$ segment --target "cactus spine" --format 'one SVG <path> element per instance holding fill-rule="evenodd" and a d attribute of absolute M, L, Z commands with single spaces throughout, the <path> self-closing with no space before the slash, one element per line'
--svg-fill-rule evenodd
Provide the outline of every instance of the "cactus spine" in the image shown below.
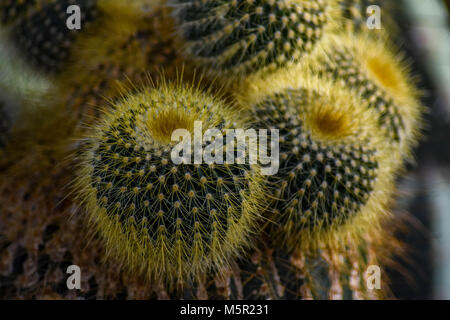
<path fill-rule="evenodd" d="M 172 131 L 183 127 L 193 133 L 195 120 L 202 121 L 204 130 L 214 128 L 224 131 L 239 122 L 234 113 L 226 112 L 226 108 L 220 101 L 193 89 L 166 83 L 158 89 L 146 88 L 116 104 L 113 111 L 109 113 L 88 140 L 90 147 L 86 152 L 82 167 L 78 175 L 77 190 L 81 190 L 80 199 L 87 204 L 90 218 L 98 227 L 100 233 L 106 241 L 107 247 L 128 270 L 143 274 L 149 279 L 167 283 L 169 287 L 182 283 L 189 279 L 196 279 L 208 271 L 226 266 L 232 257 L 236 257 L 247 244 L 258 214 L 257 205 L 261 198 L 262 188 L 257 172 L 248 165 L 192 164 L 174 164 L 171 159 L 171 151 L 174 144 L 171 140 Z"/>

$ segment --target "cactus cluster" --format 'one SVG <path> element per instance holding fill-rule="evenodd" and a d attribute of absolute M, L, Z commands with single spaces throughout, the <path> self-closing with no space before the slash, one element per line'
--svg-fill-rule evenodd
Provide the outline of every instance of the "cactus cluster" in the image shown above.
<path fill-rule="evenodd" d="M 77 190 L 81 191 L 81 200 L 87 202 L 90 218 L 96 223 L 108 246 L 125 266 L 136 272 L 143 273 L 151 278 L 171 285 L 192 278 L 197 278 L 210 269 L 223 267 L 246 246 L 253 227 L 258 217 L 258 203 L 261 199 L 262 186 L 256 170 L 248 164 L 205 164 L 173 163 L 170 152 L 176 143 L 171 141 L 172 131 L 183 128 L 194 133 L 194 121 L 202 121 L 203 130 L 216 128 L 225 134 L 225 130 L 239 124 L 239 119 L 218 100 L 194 89 L 167 84 L 157 88 L 145 88 L 114 106 L 114 111 L 108 114 L 88 140 L 89 147 L 79 174 Z M 233 152 L 229 144 L 226 152 Z"/>
<path fill-rule="evenodd" d="M 178 30 L 181 36 L 185 41 L 185 51 L 193 60 L 208 68 L 216 70 L 219 74 L 236 76 L 266 70 L 273 70 L 299 60 L 305 52 L 309 52 L 329 29 L 333 25 L 338 7 L 336 1 L 312 0 L 297 0 L 293 1 L 279 0 L 264 1 L 256 0 L 242 0 L 224 1 L 178 0 L 174 1 L 175 10 L 174 14 L 178 22 Z"/>
<path fill-rule="evenodd" d="M 256 127 L 267 128 L 280 128 L 280 168 L 278 174 L 269 177 L 268 182 L 273 186 L 275 201 L 273 207 L 275 214 L 271 217 L 275 222 L 274 230 L 290 247 L 295 248 L 304 243 L 305 237 L 309 242 L 316 236 L 321 237 L 322 231 L 334 232 L 343 225 L 354 223 L 355 218 L 369 219 L 383 213 L 377 207 L 388 201 L 391 181 L 392 159 L 384 145 L 383 135 L 378 132 L 374 114 L 365 106 L 366 102 L 345 87 L 313 77 L 299 70 L 253 84 L 253 93 L 248 94 L 246 104 Z M 280 85 L 273 89 L 268 87 L 273 81 Z"/>

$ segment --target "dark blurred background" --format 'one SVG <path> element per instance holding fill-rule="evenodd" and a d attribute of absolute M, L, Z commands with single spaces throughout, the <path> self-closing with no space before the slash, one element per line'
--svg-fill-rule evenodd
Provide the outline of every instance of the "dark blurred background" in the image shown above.
<path fill-rule="evenodd" d="M 402 299 L 450 299 L 450 27 L 450 0 L 402 0 L 397 3 L 392 16 L 400 29 L 396 40 L 407 53 L 414 75 L 418 75 L 420 89 L 424 91 L 423 103 L 427 110 L 424 136 L 419 147 L 416 151 L 416 164 L 409 167 L 408 174 L 399 181 L 398 202 L 397 215 L 407 212 L 413 216 L 412 227 L 400 236 L 409 246 L 409 259 L 404 262 L 408 277 L 404 277 L 404 269 L 388 270 L 392 283 L 392 288 L 396 297 Z"/>

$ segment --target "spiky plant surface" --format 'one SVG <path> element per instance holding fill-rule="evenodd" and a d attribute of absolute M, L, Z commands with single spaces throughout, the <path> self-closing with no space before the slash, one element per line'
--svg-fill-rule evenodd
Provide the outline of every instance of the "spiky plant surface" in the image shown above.
<path fill-rule="evenodd" d="M 364 275 L 367 265 L 376 264 L 382 266 L 392 263 L 391 254 L 404 249 L 393 234 L 392 228 L 398 226 L 401 222 L 391 220 L 367 234 L 364 241 L 341 237 L 327 243 L 342 243 L 338 246 L 322 246 L 320 250 L 285 252 L 270 237 L 261 239 L 262 243 L 249 252 L 249 256 L 234 262 L 220 274 L 207 274 L 182 292 L 170 293 L 170 289 L 154 282 L 150 284 L 141 277 L 132 275 L 113 259 L 104 260 L 105 243 L 96 233 L 88 233 L 83 215 L 78 214 L 80 206 L 69 193 L 67 187 L 74 179 L 74 162 L 63 160 L 78 147 L 73 131 L 81 130 L 78 124 L 94 120 L 99 116 L 98 105 L 103 105 L 103 95 L 113 99 L 122 91 L 113 85 L 116 79 L 123 80 L 129 75 L 148 68 L 153 77 L 154 65 L 159 62 L 166 68 L 173 59 L 170 32 L 169 21 L 157 19 L 147 14 L 144 22 L 126 36 L 114 38 L 107 31 L 95 33 L 105 46 L 89 44 L 92 53 L 97 52 L 99 58 L 87 60 L 88 54 L 83 53 L 86 70 L 81 62 L 71 70 L 88 71 L 84 73 L 70 72 L 60 79 L 63 94 L 56 92 L 57 103 L 49 95 L 50 107 L 35 113 L 36 119 L 19 134 L 13 135 L 4 156 L 0 160 L 0 200 L 2 211 L 0 218 L 0 296 L 4 298 L 40 298 L 44 299 L 63 298 L 67 299 L 84 298 L 150 299 L 185 298 L 264 298 L 268 299 L 287 298 L 379 298 L 386 288 L 384 282 L 382 292 L 366 290 Z M 72 264 L 80 265 L 82 272 L 82 290 L 68 290 L 66 268 Z M 134 60 L 137 47 L 143 49 L 145 59 Z M 106 63 L 102 64 L 101 54 L 115 52 L 105 57 Z M 147 61 L 143 68 L 140 61 Z"/>
<path fill-rule="evenodd" d="M 14 217 L 6 213 L 2 216 L 7 222 L 1 223 L 2 245 L 2 255 L 7 255 L 21 243 L 40 243 L 39 228 L 50 224 L 49 230 L 55 225 L 67 231 L 64 226 L 70 218 L 76 205 L 64 206 L 69 191 L 67 185 L 73 180 L 73 163 L 66 160 L 78 147 L 78 139 L 86 130 L 85 125 L 96 121 L 101 113 L 99 105 L 104 105 L 106 95 L 111 101 L 122 94 L 123 87 L 117 83 L 140 79 L 142 75 L 158 78 L 158 68 L 165 68 L 167 76 L 177 59 L 171 38 L 166 35 L 171 32 L 170 23 L 163 19 L 165 9 L 156 9 L 136 16 L 127 25 L 132 27 L 124 29 L 122 24 L 122 33 L 110 33 L 110 28 L 98 30 L 92 37 L 97 39 L 84 42 L 83 50 L 77 52 L 77 58 L 69 69 L 57 76 L 58 82 L 39 102 L 34 101 L 27 106 L 27 110 L 13 134 L 5 152 L 8 156 L 1 159 L 1 182 L 2 204 L 20 214 L 24 218 L 39 219 L 38 228 L 34 229 L 32 221 L 5 231 L 3 227 L 13 224 Z M 63 257 L 54 254 L 72 241 L 62 234 L 55 244 L 59 249 L 47 256 L 48 251 L 30 252 L 28 256 L 34 264 L 33 269 L 42 265 L 41 259 L 62 262 Z M 83 245 L 78 249 L 66 249 L 77 255 L 83 256 Z M 83 230 L 85 225 L 79 220 L 73 227 Z M 45 213 L 41 219 L 33 214 L 36 209 Z M 48 272 L 44 270 L 46 280 L 54 270 L 48 265 Z M 86 267 L 91 270 L 95 263 L 93 259 Z M 120 28 L 113 20 L 110 24 L 111 28 Z M 96 260 L 99 255 L 95 253 L 91 258 Z M 13 191 L 16 187 L 24 191 L 20 192 Z M 103 43 L 100 50 L 98 45 L 99 41 Z M 48 191 L 48 195 L 43 198 L 37 195 L 45 195 Z M 61 201 L 64 205 L 55 207 Z M 11 283 L 7 278 L 4 283 Z M 12 186 L 10 179 L 15 181 Z M 100 250 L 98 246 L 95 251 Z"/>
<path fill-rule="evenodd" d="M 266 128 L 280 128 L 280 168 L 277 174 L 268 178 L 275 191 L 275 213 L 272 218 L 275 222 L 274 231 L 281 240 L 291 248 L 297 248 L 328 241 L 335 242 L 341 232 L 345 235 L 350 229 L 357 239 L 361 234 L 355 230 L 371 228 L 377 229 L 375 222 L 386 217 L 386 207 L 389 202 L 393 186 L 393 164 L 395 160 L 385 146 L 384 137 L 379 131 L 372 111 L 368 109 L 364 101 L 343 86 L 322 80 L 298 69 L 290 72 L 283 72 L 259 81 L 252 81 L 241 98 L 244 105 L 249 106 L 250 118 L 254 120 L 254 126 Z"/>
<path fill-rule="evenodd" d="M 339 11 L 337 1 L 309 0 L 296 0 L 292 1 L 278 0 L 262 1 L 258 0 L 208 1 L 186 0 L 172 1 L 175 8 L 174 15 L 178 21 L 177 30 L 185 41 L 185 47 L 187 55 L 211 72 L 224 76 L 241 76 L 259 71 L 274 70 L 299 60 L 305 52 L 309 52 L 322 37 L 324 33 L 328 32 L 336 22 Z"/>
<path fill-rule="evenodd" d="M 285 252 L 269 237 L 261 240 L 262 244 L 218 274 L 207 274 L 182 292 L 173 292 L 168 288 L 154 282 L 150 283 L 138 275 L 131 275 L 114 259 L 104 259 L 105 247 L 104 241 L 86 228 L 86 220 L 79 213 L 79 202 L 68 196 L 67 186 L 74 178 L 73 164 L 62 161 L 68 154 L 55 151 L 55 146 L 62 145 L 67 146 L 67 141 L 61 133 L 74 123 L 60 120 L 40 129 L 44 132 L 52 132 L 51 139 L 43 140 L 41 133 L 34 143 L 41 146 L 32 148 L 22 138 L 9 145 L 17 145 L 18 149 L 27 148 L 29 152 L 17 158 L 9 152 L 7 157 L 0 160 L 0 195 L 2 203 L 2 214 L 0 218 L 0 296 L 5 298 L 68 299 L 82 298 L 89 299 L 155 299 L 180 298 L 213 299 L 261 298 L 266 299 L 318 298 L 342 299 L 379 298 L 379 294 L 384 294 L 387 287 L 383 282 L 382 291 L 368 291 L 365 282 L 364 273 L 369 264 L 387 265 L 392 253 L 402 249 L 393 234 L 393 227 L 398 226 L 398 222 L 390 221 L 377 233 L 367 233 L 365 243 L 348 238 L 339 249 L 322 247 L 319 251 L 308 251 Z M 73 264 L 80 266 L 82 273 L 82 290 L 68 290 L 66 284 L 67 277 L 66 268 Z M 31 129 L 39 133 L 37 126 Z"/>
<path fill-rule="evenodd" d="M 238 121 L 239 115 L 232 112 L 220 101 L 193 88 L 164 84 L 158 88 L 143 88 L 135 96 L 128 96 L 121 102 L 113 107 L 114 111 L 107 115 L 87 142 L 90 146 L 85 155 L 76 186 L 80 193 L 80 201 L 86 202 L 91 221 L 97 225 L 109 248 L 122 264 L 133 273 L 143 273 L 153 280 L 158 280 L 170 284 L 196 278 L 212 269 L 222 268 L 246 246 L 258 217 L 259 204 L 263 198 L 262 180 L 249 164 L 175 164 L 171 158 L 172 149 L 178 142 L 171 142 L 172 132 L 177 129 L 186 129 L 193 135 L 195 121 L 201 121 L 203 128 L 202 134 L 209 129 L 217 129 L 225 136 L 226 130 L 245 126 Z M 226 152 L 235 152 L 231 144 L 222 141 Z"/>
<path fill-rule="evenodd" d="M 394 235 L 394 228 L 402 222 L 392 221 L 374 238 L 367 242 L 365 247 L 349 242 L 349 249 L 341 252 L 335 250 L 321 251 L 315 255 L 301 252 L 287 253 L 275 246 L 268 244 L 251 251 L 248 258 L 240 260 L 219 274 L 209 275 L 184 291 L 170 293 L 168 289 L 155 283 L 149 284 L 136 275 L 129 275 L 114 261 L 103 261 L 104 246 L 100 239 L 87 234 L 84 219 L 79 215 L 73 215 L 79 206 L 66 197 L 63 186 L 70 178 L 71 167 L 53 169 L 54 163 L 44 172 L 33 173 L 33 179 L 40 179 L 40 183 L 21 192 L 14 192 L 20 185 L 13 181 L 6 188 L 2 186 L 2 208 L 0 238 L 0 297 L 7 299 L 164 299 L 172 298 L 201 299 L 344 299 L 380 298 L 386 291 L 386 276 L 382 276 L 382 290 L 371 291 L 367 290 L 364 273 L 368 265 L 386 266 L 392 255 L 403 248 Z M 66 285 L 68 265 L 79 265 L 82 271 L 82 290 L 69 290 Z M 362 253 L 366 260 L 361 262 Z"/>
<path fill-rule="evenodd" d="M 321 48 L 314 54 L 305 59 L 305 68 L 312 67 L 313 72 L 345 85 L 364 100 L 368 102 L 367 106 L 376 112 L 378 119 L 379 126 L 386 136 L 388 142 L 400 151 L 402 158 L 411 159 L 411 150 L 417 143 L 420 133 L 423 108 L 420 103 L 420 92 L 416 86 L 416 80 L 410 75 L 408 64 L 404 61 L 403 54 L 396 49 L 386 40 L 373 41 L 369 35 L 361 34 L 355 37 L 345 34 L 328 37 L 322 44 Z"/>

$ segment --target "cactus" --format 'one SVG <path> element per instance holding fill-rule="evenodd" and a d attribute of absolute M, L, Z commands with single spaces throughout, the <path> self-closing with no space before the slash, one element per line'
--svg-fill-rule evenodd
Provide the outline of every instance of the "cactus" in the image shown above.
<path fill-rule="evenodd" d="M 367 35 L 361 34 L 356 37 L 345 35 L 331 36 L 321 43 L 323 48 L 303 61 L 306 65 L 312 66 L 313 72 L 346 85 L 363 99 L 368 102 L 367 106 L 376 112 L 380 128 L 385 132 L 388 142 L 392 145 L 399 148 L 403 158 L 411 159 L 411 148 L 416 145 L 421 126 L 421 118 L 422 108 L 419 101 L 420 93 L 416 87 L 414 79 L 410 76 L 408 68 L 402 57 L 386 40 L 374 41 Z"/>
<path fill-rule="evenodd" d="M 178 31 L 184 40 L 187 55 L 200 64 L 213 70 L 215 74 L 239 76 L 260 71 L 277 69 L 299 60 L 305 52 L 309 52 L 330 28 L 337 19 L 338 7 L 336 1 L 310 0 L 300 0 L 292 1 L 280 0 L 262 1 L 258 0 L 252 1 L 241 0 L 227 1 L 211 1 L 177 0 L 174 5 L 175 9 L 174 14 L 178 23 Z"/>
<path fill-rule="evenodd" d="M 243 87 L 239 98 L 257 127 L 279 127 L 282 134 L 281 172 L 268 180 L 273 187 L 276 210 L 268 216 L 275 224 L 258 219 L 266 192 L 256 169 L 248 166 L 171 165 L 164 159 L 171 145 L 168 134 L 176 127 L 189 127 L 195 117 L 201 117 L 205 129 L 222 124 L 224 130 L 235 122 L 244 128 L 235 109 L 225 109 L 224 103 L 192 88 L 167 84 L 158 89 L 113 87 L 115 80 L 123 81 L 128 75 L 135 84 L 148 70 L 152 77 L 158 63 L 170 68 L 179 61 L 174 53 L 168 28 L 161 33 L 153 28 L 153 16 L 142 22 L 142 15 L 122 11 L 121 0 L 98 0 L 115 21 L 101 25 L 106 19 L 96 18 L 91 30 L 70 44 L 70 64 L 64 63 L 54 80 L 60 90 L 41 99 L 47 111 L 30 124 L 20 121 L 26 133 L 13 138 L 0 162 L 0 196 L 2 207 L 0 218 L 0 297 L 13 298 L 244 298 L 383 298 L 381 291 L 371 292 L 365 287 L 364 272 L 370 264 L 385 266 L 382 258 L 402 248 L 390 231 L 398 222 L 391 220 L 386 208 L 392 191 L 393 165 L 402 155 L 385 151 L 394 149 L 385 144 L 386 137 L 376 131 L 379 114 L 370 102 L 358 97 L 358 91 L 327 79 L 319 79 L 299 70 L 314 65 L 313 57 L 323 57 L 317 38 L 292 52 L 279 53 L 286 48 L 278 43 L 275 55 L 256 63 L 243 54 L 230 60 L 228 65 L 219 64 L 219 74 L 237 82 L 242 73 L 254 73 Z M 256 3 L 263 3 L 263 10 L 277 3 L 276 14 L 287 12 L 290 4 L 331 5 L 334 1 L 218 1 L 209 1 L 214 17 L 191 23 L 190 30 L 200 29 L 208 40 L 207 28 L 216 32 L 224 27 L 212 19 L 222 16 L 228 5 L 258 11 Z M 65 268 L 72 264 L 80 265 L 83 273 L 82 290 L 67 290 Z M 81 143 L 72 143 L 80 133 L 98 119 L 104 95 L 111 101 L 102 120 Z M 261 80 L 259 71 L 273 70 L 304 59 L 308 60 L 293 72 L 284 70 Z M 204 14 L 191 9 L 208 1 L 191 2 L 178 0 L 175 13 Z M 336 12 L 329 9 L 323 29 L 331 29 Z M 74 180 L 78 198 L 68 195 L 67 185 Z M 214 64 L 204 57 L 199 61 L 213 73 Z M 257 42 L 260 47 L 248 47 L 257 53 L 265 51 L 265 44 Z M 231 194 L 231 201 L 219 181 L 229 181 L 226 191 Z M 227 45 L 237 38 L 228 38 L 219 43 Z M 182 201 L 192 194 L 199 201 Z M 247 28 L 259 18 L 251 16 Z M 237 17 L 243 12 L 225 11 Z M 160 47 L 162 37 L 170 44 Z M 180 283 L 183 291 L 171 290 Z M 80 165 L 81 169 L 74 173 L 73 165 Z M 325 50 L 329 42 L 321 37 Z M 321 75 L 333 73 L 322 68 Z M 66 156 L 76 148 L 74 157 Z M 308 209 L 317 215 L 307 216 Z M 184 217 L 178 221 L 177 212 Z"/>
<path fill-rule="evenodd" d="M 311 76 L 297 68 L 290 72 L 282 72 L 272 77 L 258 81 L 252 81 L 244 96 L 240 98 L 244 105 L 249 106 L 250 116 L 255 122 L 255 126 L 269 128 L 280 128 L 280 168 L 277 175 L 269 177 L 269 181 L 274 187 L 275 195 L 274 233 L 291 248 L 295 248 L 328 238 L 330 234 L 337 234 L 347 226 L 366 225 L 371 219 L 376 220 L 383 215 L 382 207 L 388 203 L 392 186 L 392 160 L 384 145 L 384 138 L 379 132 L 374 119 L 374 115 L 357 96 L 342 86 Z"/>
<path fill-rule="evenodd" d="M 217 128 L 223 132 L 239 122 L 234 113 L 226 112 L 226 107 L 219 101 L 192 88 L 167 84 L 158 89 L 145 88 L 136 95 L 127 97 L 121 102 L 114 105 L 114 111 L 108 114 L 89 139 L 89 147 L 78 176 L 77 190 L 81 190 L 80 199 L 87 203 L 90 218 L 96 223 L 110 250 L 114 251 L 117 258 L 131 271 L 145 274 L 151 279 L 172 285 L 181 284 L 188 279 L 195 279 L 209 270 L 222 268 L 248 244 L 248 238 L 258 217 L 257 204 L 261 200 L 262 186 L 257 172 L 248 165 L 198 164 L 175 164 L 171 159 L 171 150 L 176 144 L 170 141 L 174 129 L 184 128 L 194 133 L 194 121 L 201 121 L 204 129 Z"/>

